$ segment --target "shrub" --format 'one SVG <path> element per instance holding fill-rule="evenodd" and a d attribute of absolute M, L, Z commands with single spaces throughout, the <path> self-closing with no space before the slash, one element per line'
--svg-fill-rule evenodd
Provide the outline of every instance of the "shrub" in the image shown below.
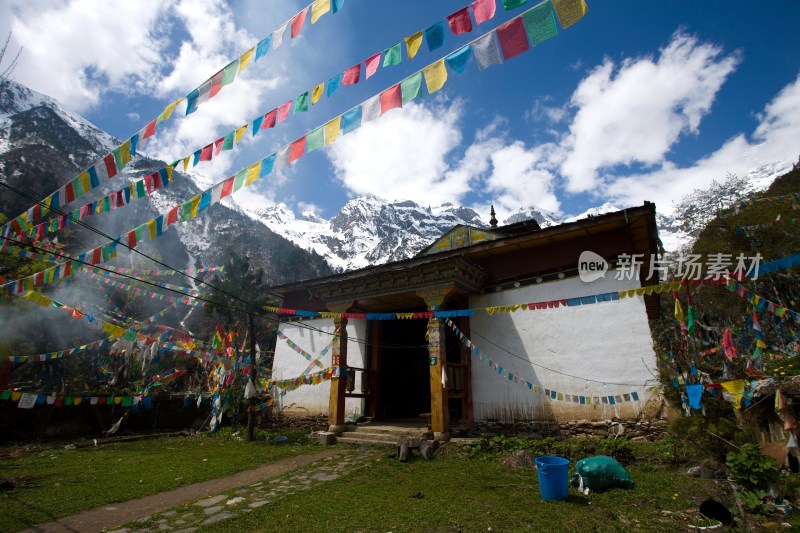
<path fill-rule="evenodd" d="M 728 476 L 746 488 L 753 489 L 766 488 L 768 483 L 777 481 L 780 473 L 779 465 L 774 458 L 762 455 L 757 445 L 753 444 L 743 444 L 739 452 L 735 451 L 727 453 L 726 465 L 728 469 Z"/>

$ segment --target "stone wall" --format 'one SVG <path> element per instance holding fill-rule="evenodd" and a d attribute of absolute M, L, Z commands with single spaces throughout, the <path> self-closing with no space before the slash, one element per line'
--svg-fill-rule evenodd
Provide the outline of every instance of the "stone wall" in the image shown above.
<path fill-rule="evenodd" d="M 260 428 L 269 430 L 274 429 L 306 429 L 310 431 L 327 431 L 329 426 L 327 415 L 288 416 L 278 414 L 276 415 L 265 415 L 260 418 L 258 424 Z"/>
<path fill-rule="evenodd" d="M 653 441 L 663 436 L 666 431 L 667 421 L 663 420 L 650 420 L 646 419 L 625 421 L 617 419 L 600 421 L 581 420 L 570 422 L 540 421 L 522 421 L 510 422 L 490 420 L 478 422 L 473 433 L 490 436 L 501 435 L 510 435 L 527 436 L 533 438 L 556 437 L 586 437 L 597 438 L 620 437 L 628 438 L 632 440 L 644 440 Z"/>

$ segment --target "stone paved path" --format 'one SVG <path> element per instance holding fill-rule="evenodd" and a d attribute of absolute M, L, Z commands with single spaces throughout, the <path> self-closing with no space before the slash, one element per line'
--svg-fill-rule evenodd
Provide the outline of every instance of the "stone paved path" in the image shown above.
<path fill-rule="evenodd" d="M 338 478 L 357 465 L 380 457 L 380 452 L 374 449 L 354 448 L 328 450 L 313 454 L 285 458 L 255 469 L 134 500 L 104 506 L 71 516 L 61 518 L 50 523 L 33 526 L 20 533 L 61 533 L 70 532 L 91 533 L 109 531 L 112 527 L 115 533 L 137 533 L 159 531 L 193 531 L 199 526 L 227 519 L 252 510 L 323 482 Z M 127 522 L 125 527 L 118 526 Z"/>

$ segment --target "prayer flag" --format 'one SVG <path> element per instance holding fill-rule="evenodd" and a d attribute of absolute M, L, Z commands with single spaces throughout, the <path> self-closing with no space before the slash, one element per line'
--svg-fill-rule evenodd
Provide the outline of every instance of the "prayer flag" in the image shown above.
<path fill-rule="evenodd" d="M 143 135 L 142 138 L 145 139 L 155 134 L 156 128 L 156 123 L 157 119 L 155 119 L 149 123 L 146 127 Z"/>
<path fill-rule="evenodd" d="M 234 143 L 235 132 L 229 132 L 225 137 L 221 149 L 223 151 L 225 151 L 233 149 Z"/>
<path fill-rule="evenodd" d="M 235 132 L 235 143 L 240 143 L 241 139 L 246 131 L 248 125 L 243 125 L 238 128 Z"/>
<path fill-rule="evenodd" d="M 433 94 L 442 88 L 447 79 L 447 71 L 444 63 L 444 59 L 440 59 L 434 63 L 424 68 L 423 71 L 425 77 L 426 85 L 429 94 Z"/>
<path fill-rule="evenodd" d="M 256 61 L 268 53 L 271 48 L 272 44 L 272 35 L 270 35 L 265 38 L 261 40 L 258 44 L 256 48 L 256 52 L 255 59 Z"/>
<path fill-rule="evenodd" d="M 224 76 L 224 70 L 221 70 L 212 77 L 212 82 L 209 97 L 210 98 L 214 97 L 222 88 L 222 83 Z"/>
<path fill-rule="evenodd" d="M 439 21 L 424 30 L 426 41 L 429 51 L 432 51 L 442 46 L 444 41 L 443 21 Z"/>
<path fill-rule="evenodd" d="M 403 105 L 418 97 L 421 93 L 422 77 L 422 72 L 416 72 L 416 73 L 401 81 L 400 86 L 401 86 L 402 100 Z"/>
<path fill-rule="evenodd" d="M 208 161 L 212 160 L 212 156 L 213 156 L 212 152 L 213 148 L 213 143 L 202 148 L 200 156 L 200 161 Z"/>
<path fill-rule="evenodd" d="M 516 56 L 529 50 L 530 48 L 525 27 L 521 17 L 517 17 L 505 23 L 498 27 L 496 31 L 502 51 L 504 59 L 508 60 Z"/>
<path fill-rule="evenodd" d="M 332 6 L 333 12 L 334 14 L 341 10 L 344 4 L 344 0 L 332 0 Z"/>
<path fill-rule="evenodd" d="M 292 142 L 290 146 L 289 157 L 288 162 L 291 163 L 300 158 L 304 154 L 306 142 L 306 137 L 304 136 Z"/>
<path fill-rule="evenodd" d="M 395 108 L 402 107 L 402 94 L 400 84 L 398 83 L 380 94 L 381 100 L 381 114 L 385 113 L 389 110 Z"/>
<path fill-rule="evenodd" d="M 506 11 L 512 10 L 517 8 L 525 4 L 527 0 L 502 0 L 503 3 Z"/>
<path fill-rule="evenodd" d="M 279 28 L 273 32 L 272 37 L 272 48 L 276 49 L 281 46 L 283 39 L 285 33 L 289 23 L 285 23 Z"/>
<path fill-rule="evenodd" d="M 383 67 L 392 66 L 400 64 L 402 59 L 401 54 L 401 44 L 399 42 L 384 51 Z"/>
<path fill-rule="evenodd" d="M 276 122 L 277 109 L 273 109 L 273 110 L 265 114 L 263 122 L 261 124 L 261 129 L 273 128 L 275 126 Z"/>
<path fill-rule="evenodd" d="M 469 45 L 481 71 L 493 65 L 502 63 L 502 61 L 494 30 L 477 39 Z"/>
<path fill-rule="evenodd" d="M 239 61 L 239 68 L 238 70 L 240 74 L 249 64 L 252 61 L 255 50 L 255 48 L 251 48 L 244 53 L 240 56 Z"/>
<path fill-rule="evenodd" d="M 522 16 L 530 41 L 534 47 L 548 39 L 557 35 L 557 28 L 554 14 L 552 10 L 550 2 L 544 2 L 538 6 L 523 13 Z"/>
<path fill-rule="evenodd" d="M 470 57 L 472 57 L 472 50 L 469 45 L 465 45 L 460 48 L 448 56 L 444 58 L 450 68 L 454 70 L 456 74 L 463 74 Z"/>
<path fill-rule="evenodd" d="M 320 99 L 323 93 L 325 85 L 326 84 L 322 83 L 313 88 L 311 94 L 311 102 L 314 106 Z"/>
<path fill-rule="evenodd" d="M 314 130 L 307 135 L 306 142 L 306 152 L 310 153 L 324 145 L 324 132 L 323 127 L 319 127 Z"/>
<path fill-rule="evenodd" d="M 105 155 L 104 160 L 107 172 L 109 178 L 113 178 L 117 172 L 116 166 L 113 154 L 110 154 L 106 156 Z M 69 203 L 69 200 L 66 201 Z"/>
<path fill-rule="evenodd" d="M 245 180 L 247 176 L 247 170 L 241 170 L 236 173 L 234 180 L 233 188 L 233 192 L 236 192 L 241 189 L 244 185 Z"/>
<path fill-rule="evenodd" d="M 327 88 L 327 95 L 329 97 L 337 91 L 342 80 L 343 74 L 341 73 L 328 80 Z"/>
<path fill-rule="evenodd" d="M 252 137 L 256 136 L 259 131 L 260 131 L 262 122 L 264 121 L 264 116 L 260 116 L 255 119 L 254 120 L 252 124 Z"/>
<path fill-rule="evenodd" d="M 380 117 L 381 113 L 381 105 L 380 94 L 375 95 L 368 100 L 362 103 L 362 123 L 370 121 Z"/>
<path fill-rule="evenodd" d="M 423 31 L 418 32 L 404 39 L 407 47 L 407 51 L 409 60 L 413 60 L 418 51 L 422 43 Z"/>
<path fill-rule="evenodd" d="M 562 27 L 564 29 L 579 21 L 587 12 L 588 8 L 584 0 L 552 0 L 553 5 Z"/>
<path fill-rule="evenodd" d="M 493 18 L 495 14 L 496 6 L 496 0 L 476 0 L 471 3 L 476 22 L 479 25 Z"/>
<path fill-rule="evenodd" d="M 361 123 L 361 105 L 355 107 L 344 113 L 341 117 L 341 127 L 343 134 L 347 134 L 360 127 Z"/>
<path fill-rule="evenodd" d="M 89 175 L 92 188 L 98 187 L 100 183 L 99 180 L 95 167 L 90 167 L 87 171 Z M 58 207 L 57 204 L 52 207 Z"/>
<path fill-rule="evenodd" d="M 465 7 L 446 17 L 448 22 L 451 32 L 456 35 L 467 33 L 472 31 L 472 23 L 468 7 Z"/>
<path fill-rule="evenodd" d="M 81 173 L 79 177 L 82 183 L 83 189 L 85 192 L 90 190 L 92 189 L 92 185 L 88 172 L 85 171 Z M 45 207 L 45 215 L 47 211 Z"/>
<path fill-rule="evenodd" d="M 237 59 L 228 64 L 223 70 L 222 86 L 228 85 L 234 81 L 238 71 L 239 71 L 239 59 Z"/>
<path fill-rule="evenodd" d="M 157 123 L 160 123 L 170 118 L 175 108 L 184 98 L 180 98 L 166 106 L 162 112 L 157 119 Z"/>
<path fill-rule="evenodd" d="M 314 24 L 319 18 L 330 10 L 330 0 L 315 0 L 311 7 L 311 23 Z"/>
<path fill-rule="evenodd" d="M 274 168 L 277 171 L 282 169 L 289 165 L 289 157 L 290 145 L 286 145 L 280 149 L 276 154 L 276 158 Z"/>
<path fill-rule="evenodd" d="M 293 113 L 306 112 L 308 111 L 309 92 L 307 91 L 297 97 L 294 106 Z"/>
<path fill-rule="evenodd" d="M 277 111 L 277 119 L 279 123 L 285 121 L 288 116 L 288 114 L 292 103 L 291 99 L 280 106 Z"/>
<path fill-rule="evenodd" d="M 341 116 L 340 116 L 328 122 L 324 126 L 324 132 L 325 144 L 326 146 L 331 144 L 335 141 L 339 134 L 341 121 Z"/>
<path fill-rule="evenodd" d="M 299 34 L 304 23 L 309 8 L 308 6 L 292 18 L 291 23 L 291 38 L 296 38 Z"/>
<path fill-rule="evenodd" d="M 349 85 L 358 84 L 360 77 L 360 67 L 361 67 L 360 63 L 351 67 L 344 72 L 341 83 L 344 85 Z"/>
<path fill-rule="evenodd" d="M 248 186 L 259 179 L 260 179 L 261 175 L 260 173 L 262 164 L 260 160 L 254 164 L 247 168 L 245 186 Z"/>
<path fill-rule="evenodd" d="M 271 154 L 271 155 L 261 160 L 261 166 L 260 177 L 264 177 L 272 172 L 274 166 L 274 162 L 276 157 L 275 154 Z"/>
<path fill-rule="evenodd" d="M 178 212 L 179 208 L 178 207 L 174 207 L 168 212 L 167 223 L 168 226 L 173 224 L 177 222 L 178 218 Z M 129 240 L 130 238 L 130 233 L 129 235 Z"/>
<path fill-rule="evenodd" d="M 380 64 L 381 53 L 380 52 L 373 55 L 365 60 L 365 66 L 366 78 L 369 79 L 377 70 Z"/>
<path fill-rule="evenodd" d="M 233 193 L 233 185 L 236 177 L 230 177 L 223 182 L 220 196 L 220 200 L 221 200 Z M 170 212 L 170 217 L 172 217 L 172 212 Z"/>

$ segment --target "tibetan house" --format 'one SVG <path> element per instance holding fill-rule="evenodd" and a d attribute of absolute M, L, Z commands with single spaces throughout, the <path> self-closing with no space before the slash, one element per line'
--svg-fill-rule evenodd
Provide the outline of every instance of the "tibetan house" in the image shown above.
<path fill-rule="evenodd" d="M 413 258 L 273 288 L 283 307 L 314 318 L 284 317 L 275 351 L 273 379 L 288 380 L 333 368 L 333 377 L 318 384 L 290 387 L 276 395 L 276 408 L 286 415 L 327 415 L 333 431 L 341 430 L 346 416 L 355 413 L 385 421 L 426 417 L 437 436 L 445 436 L 455 425 L 470 426 L 482 420 L 511 421 L 633 419 L 640 415 L 651 396 L 657 372 L 648 319 L 656 316 L 658 294 L 620 299 L 617 291 L 659 283 L 657 277 L 648 280 L 652 259 L 659 252 L 654 203 L 541 229 L 535 221 L 522 222 L 488 229 L 458 225 Z M 579 257 L 583 251 L 592 251 L 610 263 L 607 274 L 585 282 L 578 275 Z M 625 257 L 637 257 L 642 263 L 639 277 L 622 268 Z"/>

